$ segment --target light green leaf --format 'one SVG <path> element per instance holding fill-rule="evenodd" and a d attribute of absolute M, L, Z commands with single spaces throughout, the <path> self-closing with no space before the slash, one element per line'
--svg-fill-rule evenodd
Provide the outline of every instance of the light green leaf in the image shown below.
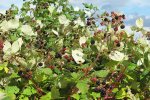
<path fill-rule="evenodd" d="M 100 97 L 100 93 L 92 92 L 91 96 L 92 95 L 94 99 L 95 100 L 97 100 L 98 97 Z"/>
<path fill-rule="evenodd" d="M 19 92 L 19 88 L 16 86 L 8 86 L 5 88 L 5 92 L 9 94 L 17 94 Z"/>
<path fill-rule="evenodd" d="M 87 83 L 83 81 L 84 82 L 78 82 L 76 86 L 77 86 L 77 88 L 82 92 L 80 93 L 84 93 L 83 94 L 88 92 L 88 87 Z"/>
<path fill-rule="evenodd" d="M 136 64 L 132 63 L 131 62 L 128 66 L 129 71 L 130 70 L 134 70 L 137 66 Z"/>
<path fill-rule="evenodd" d="M 36 91 L 33 87 L 29 86 L 25 89 L 24 90 L 22 94 L 30 96 L 31 95 L 36 93 Z"/>
<path fill-rule="evenodd" d="M 2 64 L 0 64 L 0 70 L 3 70 L 6 66 L 7 68 L 8 63 L 9 62 L 5 62 Z"/>
<path fill-rule="evenodd" d="M 124 99 L 122 98 L 126 97 L 126 93 L 124 88 L 122 88 L 118 93 L 117 91 L 116 98 L 117 99 Z"/>
<path fill-rule="evenodd" d="M 106 77 L 108 75 L 109 71 L 107 70 L 99 70 L 101 71 L 96 71 L 95 74 L 96 76 L 101 77 Z"/>
<path fill-rule="evenodd" d="M 71 96 L 77 100 L 81 99 L 80 98 L 80 95 L 78 94 L 74 94 Z"/>
<path fill-rule="evenodd" d="M 51 100 L 51 92 L 48 93 L 40 98 L 40 100 Z"/>
<path fill-rule="evenodd" d="M 49 68 L 42 68 L 41 71 L 42 72 L 47 75 L 51 75 L 52 74 L 52 70 Z"/>

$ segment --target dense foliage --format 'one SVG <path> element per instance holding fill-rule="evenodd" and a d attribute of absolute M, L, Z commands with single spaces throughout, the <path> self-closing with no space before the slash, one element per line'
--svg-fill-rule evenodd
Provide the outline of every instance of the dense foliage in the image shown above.
<path fill-rule="evenodd" d="M 97 7 L 90 4 L 82 4 L 86 7 L 83 9 L 75 8 L 69 4 L 68 0 L 31 0 L 29 1 L 25 1 L 21 9 L 18 9 L 14 4 L 6 12 L 6 14 L 0 14 L 0 99 L 5 100 L 49 100 L 53 99 L 66 100 L 112 100 L 117 99 L 142 100 L 150 98 L 150 42 L 148 41 L 150 37 L 150 33 L 143 28 L 143 21 L 140 17 L 136 22 L 136 26 L 132 26 L 133 33 L 129 33 L 124 29 L 125 25 L 123 21 L 125 19 L 125 15 L 117 12 L 113 12 L 109 13 L 105 12 L 99 16 Z M 143 36 L 137 40 L 133 39 L 137 32 L 141 32 Z"/>

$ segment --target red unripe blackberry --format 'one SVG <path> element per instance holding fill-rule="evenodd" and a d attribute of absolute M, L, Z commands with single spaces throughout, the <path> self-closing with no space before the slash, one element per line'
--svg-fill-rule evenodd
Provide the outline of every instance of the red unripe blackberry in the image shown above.
<path fill-rule="evenodd" d="M 64 55 L 64 58 L 67 59 L 69 58 L 68 55 Z"/>
<path fill-rule="evenodd" d="M 97 78 L 95 77 L 93 78 L 91 78 L 92 83 L 93 82 L 96 82 L 97 80 Z"/>
<path fill-rule="evenodd" d="M 54 66 L 50 66 L 47 68 L 54 69 Z"/>
<path fill-rule="evenodd" d="M 104 24 L 102 21 L 101 23 L 100 23 L 102 27 Z"/>
<path fill-rule="evenodd" d="M 115 26 L 114 31 L 118 31 L 118 27 L 116 27 Z"/>
<path fill-rule="evenodd" d="M 3 49 L 3 42 L 4 41 L 0 40 L 0 49 Z"/>

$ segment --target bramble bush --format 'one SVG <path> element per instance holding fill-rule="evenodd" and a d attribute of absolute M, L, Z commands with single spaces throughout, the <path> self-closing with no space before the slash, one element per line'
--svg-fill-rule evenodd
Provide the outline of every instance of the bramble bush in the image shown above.
<path fill-rule="evenodd" d="M 150 32 L 146 31 L 143 27 L 143 19 L 140 18 L 136 20 L 136 26 L 131 27 L 133 33 L 129 33 L 124 29 L 125 25 L 123 21 L 125 19 L 125 15 L 117 12 L 110 12 L 112 13 L 105 12 L 100 15 L 97 8 L 91 4 L 84 4 L 84 9 L 75 8 L 69 4 L 68 0 L 31 0 L 26 2 L 25 0 L 20 10 L 13 4 L 6 12 L 6 14 L 0 14 L 0 99 L 5 100 L 78 100 L 145 100 L 150 98 L 150 44 L 149 40 L 150 36 Z M 137 40 L 133 39 L 137 32 L 141 32 L 143 36 Z"/>

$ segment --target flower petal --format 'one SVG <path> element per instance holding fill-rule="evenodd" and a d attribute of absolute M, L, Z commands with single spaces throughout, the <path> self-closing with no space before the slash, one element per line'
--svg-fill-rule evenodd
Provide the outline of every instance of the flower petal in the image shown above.
<path fill-rule="evenodd" d="M 144 19 L 140 18 L 136 20 L 136 23 L 137 27 L 142 28 L 143 26 L 143 20 Z"/>

